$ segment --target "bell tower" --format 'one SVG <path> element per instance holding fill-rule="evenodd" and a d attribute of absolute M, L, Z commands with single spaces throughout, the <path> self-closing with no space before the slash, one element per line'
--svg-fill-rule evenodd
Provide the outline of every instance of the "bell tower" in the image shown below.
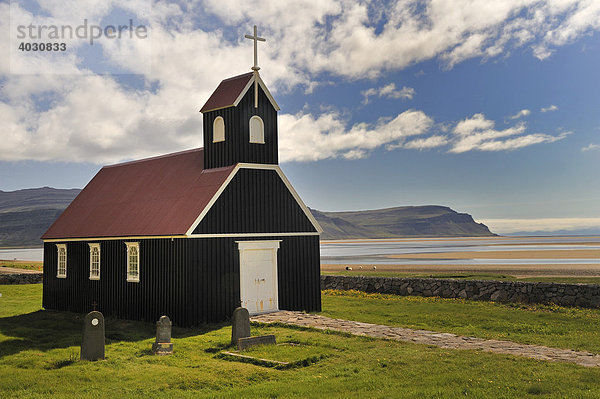
<path fill-rule="evenodd" d="M 267 164 L 278 164 L 278 148 L 277 113 L 280 109 L 269 91 L 260 76 L 257 55 L 257 43 L 267 41 L 257 35 L 257 28 L 255 24 L 253 35 L 245 35 L 245 37 L 254 41 L 254 64 L 251 72 L 223 80 L 210 97 L 200 111 L 203 115 L 204 161 L 204 169 L 208 169 L 233 165 L 240 163 Z"/>

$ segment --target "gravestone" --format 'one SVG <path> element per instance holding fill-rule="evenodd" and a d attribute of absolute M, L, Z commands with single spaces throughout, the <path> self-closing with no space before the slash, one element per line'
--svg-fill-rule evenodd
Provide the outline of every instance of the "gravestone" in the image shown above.
<path fill-rule="evenodd" d="M 239 307 L 234 310 L 232 318 L 232 336 L 231 340 L 232 344 L 237 345 L 239 338 L 250 337 L 250 326 L 249 313 L 247 309 L 242 307 Z"/>
<path fill-rule="evenodd" d="M 84 319 L 83 334 L 80 357 L 81 360 L 87 360 L 94 361 L 105 358 L 105 324 L 103 315 L 98 311 L 92 311 L 86 315 Z"/>
<path fill-rule="evenodd" d="M 276 345 L 276 340 L 275 335 L 265 335 L 261 336 L 251 337 L 240 338 L 237 343 L 238 347 L 238 350 L 243 350 L 254 346 L 263 345 Z"/>
<path fill-rule="evenodd" d="M 171 335 L 172 323 L 168 316 L 161 316 L 156 325 L 156 340 L 153 344 L 152 349 L 154 354 L 162 355 L 173 354 L 173 345 L 171 342 Z"/>

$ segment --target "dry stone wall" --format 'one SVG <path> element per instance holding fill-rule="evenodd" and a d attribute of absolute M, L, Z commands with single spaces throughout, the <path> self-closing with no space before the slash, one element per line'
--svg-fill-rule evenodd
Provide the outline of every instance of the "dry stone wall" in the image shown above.
<path fill-rule="evenodd" d="M 42 283 L 43 273 L 0 273 L 0 285 L 25 284 L 33 284 Z"/>
<path fill-rule="evenodd" d="M 519 282 L 484 280 L 464 280 L 417 278 L 338 276 L 321 276 L 321 289 L 356 290 L 373 293 L 421 296 L 437 296 L 445 298 L 463 298 L 486 301 L 555 304 L 563 306 L 574 306 L 595 308 L 600 307 L 600 285 L 547 283 L 543 282 Z"/>

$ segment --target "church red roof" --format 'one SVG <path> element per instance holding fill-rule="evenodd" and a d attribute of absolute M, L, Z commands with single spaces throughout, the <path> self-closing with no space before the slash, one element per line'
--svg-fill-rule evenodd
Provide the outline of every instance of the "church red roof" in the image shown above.
<path fill-rule="evenodd" d="M 203 170 L 203 149 L 201 148 L 162 156 L 103 167 L 66 209 L 42 237 L 42 239 L 87 238 L 142 236 L 184 235 L 204 209 L 236 166 Z"/>
<path fill-rule="evenodd" d="M 235 105 L 235 102 L 242 93 L 253 76 L 253 72 L 244 74 L 223 80 L 199 112 L 205 112 L 217 109 L 228 107 Z"/>

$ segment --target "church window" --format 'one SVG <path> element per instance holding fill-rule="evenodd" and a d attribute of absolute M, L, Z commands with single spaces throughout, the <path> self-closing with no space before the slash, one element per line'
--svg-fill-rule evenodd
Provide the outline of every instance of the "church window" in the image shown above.
<path fill-rule="evenodd" d="M 100 243 L 89 243 L 90 253 L 90 267 L 89 280 L 100 280 Z"/>
<path fill-rule="evenodd" d="M 265 144 L 264 137 L 264 124 L 262 119 L 258 116 L 253 116 L 250 120 L 249 124 L 250 136 L 250 143 L 258 143 Z"/>
<path fill-rule="evenodd" d="M 57 273 L 57 277 L 60 278 L 66 278 L 67 270 L 67 251 L 66 244 L 57 244 L 58 258 Z"/>
<path fill-rule="evenodd" d="M 220 142 L 225 141 L 225 127 L 224 120 L 221 116 L 217 116 L 219 117 L 216 117 L 213 123 L 213 142 Z"/>
<path fill-rule="evenodd" d="M 140 261 L 139 246 L 139 242 L 126 242 L 127 250 L 127 282 L 140 282 Z"/>

